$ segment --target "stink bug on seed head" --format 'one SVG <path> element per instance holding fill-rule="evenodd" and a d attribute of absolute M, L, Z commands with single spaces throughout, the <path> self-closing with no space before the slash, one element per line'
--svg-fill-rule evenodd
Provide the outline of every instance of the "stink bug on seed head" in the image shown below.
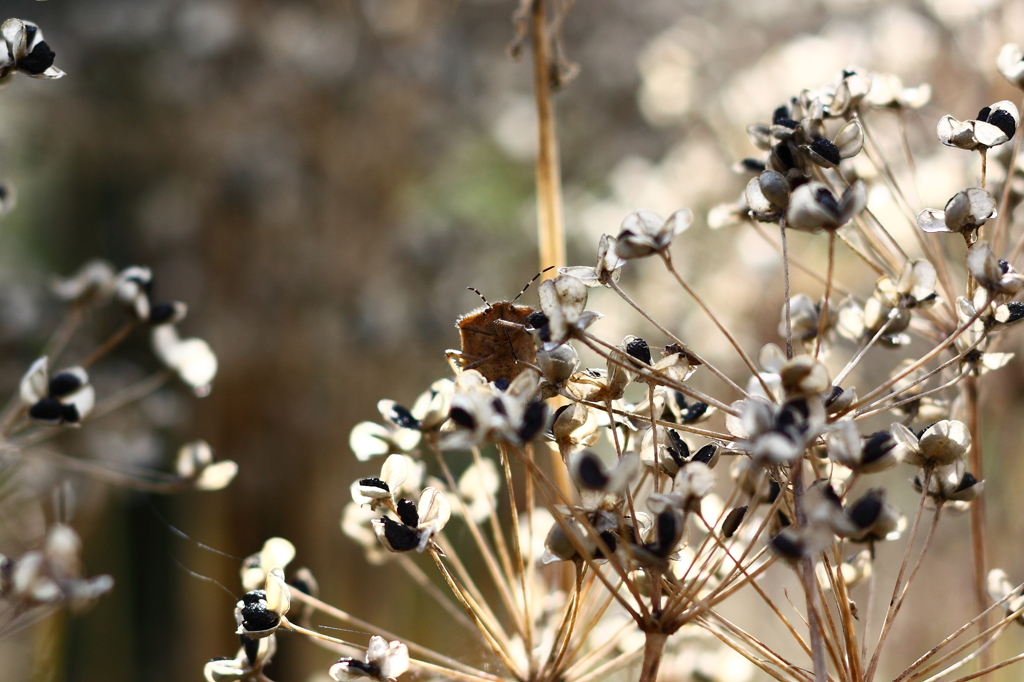
<path fill-rule="evenodd" d="M 447 351 L 448 360 L 458 360 L 458 370 L 476 369 L 490 382 L 501 381 L 510 382 L 526 367 L 536 365 L 536 348 L 528 318 L 537 311 L 526 305 L 517 305 L 516 302 L 536 279 L 551 267 L 539 272 L 512 301 L 502 301 L 491 303 L 475 288 L 469 287 L 485 302 L 484 306 L 459 317 L 455 324 L 460 333 L 461 349 Z"/>

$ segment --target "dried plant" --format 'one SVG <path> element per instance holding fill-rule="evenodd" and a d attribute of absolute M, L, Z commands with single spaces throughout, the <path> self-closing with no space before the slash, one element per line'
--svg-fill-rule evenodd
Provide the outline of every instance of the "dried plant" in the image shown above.
<path fill-rule="evenodd" d="M 177 377 L 199 397 L 207 395 L 217 371 L 217 359 L 209 345 L 200 338 L 180 338 L 176 325 L 186 317 L 186 304 L 155 299 L 153 275 L 148 267 L 131 266 L 118 272 L 105 261 L 91 261 L 69 278 L 55 278 L 50 289 L 65 307 L 64 316 L 36 361 L 30 365 L 0 413 L 0 516 L 4 517 L 6 553 L 23 548 L 17 555 L 0 555 L 0 636 L 9 636 L 62 608 L 80 612 L 113 588 L 114 580 L 108 575 L 85 577 L 81 556 L 83 543 L 71 525 L 80 480 L 85 477 L 122 487 L 153 493 L 222 489 L 231 482 L 238 468 L 233 461 L 215 461 L 210 446 L 201 440 L 180 447 L 174 473 L 135 469 L 64 452 L 69 431 L 92 429 L 94 421 L 147 396 Z M 55 55 L 35 23 L 9 18 L 0 27 L 6 47 L 0 65 L 0 87 L 7 85 L 17 73 L 40 79 L 58 79 L 65 74 L 54 65 Z M 139 381 L 124 380 L 120 389 L 105 396 L 92 385 L 89 375 L 137 330 L 149 333 L 154 356 L 164 367 Z M 122 308 L 113 315 L 122 319 L 119 327 L 97 343 L 89 335 L 102 332 L 107 307 Z M 14 187 L 3 184 L 0 188 L 0 216 L 14 209 Z M 81 354 L 77 363 L 60 369 L 55 363 L 60 357 Z M 54 502 L 52 512 L 47 513 L 49 498 Z"/>
<path fill-rule="evenodd" d="M 914 164 L 903 115 L 929 101 L 928 87 L 904 88 L 897 77 L 849 67 L 830 84 L 794 93 L 764 122 L 746 130 L 759 155 L 736 164 L 750 179 L 738 202 L 717 208 L 707 222 L 718 228 L 754 231 L 780 253 L 783 298 L 778 341 L 756 351 L 693 286 L 673 259 L 694 219 L 686 208 L 665 218 L 647 209 L 626 214 L 618 234 L 601 236 L 594 266 L 566 266 L 552 93 L 572 72 L 560 49 L 560 31 L 571 3 L 522 0 L 517 45 L 533 44 L 540 139 L 537 172 L 542 269 L 558 271 L 535 287 L 539 304 L 491 302 L 457 320 L 462 348 L 448 352 L 455 378 L 438 380 L 408 408 L 391 399 L 379 401 L 382 423 L 361 422 L 351 433 L 350 447 L 361 462 L 383 459 L 379 473 L 355 480 L 340 525 L 373 564 L 393 562 L 447 614 L 444 628 L 462 629 L 453 650 L 435 652 L 322 601 L 310 570 L 286 573 L 297 549 L 284 538 L 272 538 L 240 567 L 244 594 L 234 609 L 241 646 L 235 656 L 208 662 L 206 680 L 264 680 L 282 629 L 343 655 L 327 672 L 334 679 L 394 680 L 407 672 L 467 682 L 585 682 L 606 678 L 739 680 L 758 669 L 775 680 L 874 681 L 909 590 L 926 579 L 922 569 L 940 522 L 955 513 L 969 513 L 976 614 L 891 679 L 896 682 L 976 679 L 1024 658 L 992 659 L 992 644 L 1015 622 L 1024 622 L 1024 587 L 987 563 L 980 391 L 1008 362 L 1008 329 L 1024 318 L 1024 276 L 1014 266 L 1024 249 L 1024 232 L 1011 218 L 1021 198 L 1019 111 L 1009 100 L 983 106 L 973 120 L 944 115 L 935 126 L 939 143 L 977 155 L 979 186 L 962 188 L 941 209 L 915 206 Z M 156 302 L 148 269 L 92 263 L 53 289 L 70 304 L 69 313 L 2 413 L 4 486 L 36 500 L 42 491 L 15 477 L 29 462 L 64 468 L 151 492 L 223 488 L 237 470 L 200 443 L 184 446 L 174 475 L 128 473 L 44 449 L 43 441 L 150 393 L 175 375 L 203 396 L 217 369 L 208 344 L 177 335 L 184 304 Z M 68 525 L 63 492 L 56 520 L 37 548 L 0 563 L 7 632 L 64 605 L 77 609 L 112 588 L 110 577 L 82 578 L 79 539 Z M 619 283 L 624 269 L 659 268 L 679 288 L 657 293 L 704 313 L 746 370 L 732 373 L 706 339 L 684 339 L 649 311 L 654 306 Z M 148 327 L 163 371 L 98 402 L 87 371 L 139 327 Z M 2 25 L 7 52 L 0 76 L 60 77 L 51 50 L 33 24 L 11 19 Z M 112 301 L 124 306 L 129 320 L 75 366 L 53 372 L 50 367 L 89 312 Z M 619 340 L 600 337 L 603 315 L 587 306 L 594 289 L 615 297 L 635 312 L 636 332 Z M 909 471 L 917 506 L 904 517 L 877 473 L 898 468 Z M 763 602 L 775 619 L 769 627 L 730 615 L 728 605 L 747 595 Z M 1024 51 L 1010 44 L 1001 51 L 996 66 L 1013 86 L 1023 87 Z M 875 214 L 869 199 L 875 192 L 887 194 L 910 229 Z M 312 622 L 322 616 L 370 635 L 368 640 L 336 637 Z M 824 241 L 818 262 L 790 256 L 791 239 Z M 892 576 L 876 558 L 882 542 L 906 543 Z M 875 285 L 867 290 L 843 282 L 849 260 L 868 272 Z M 791 267 L 819 283 L 822 292 L 790 292 Z M 890 158 L 886 121 L 892 119 L 903 158 Z M 798 584 L 801 598 L 784 604 L 775 585 Z M 767 631 L 784 632 L 795 654 L 773 642 Z M 880 621 L 874 605 L 889 596 Z"/>
<path fill-rule="evenodd" d="M 685 208 L 666 218 L 642 209 L 626 216 L 618 235 L 601 237 L 595 266 L 564 267 L 538 287 L 539 309 L 507 302 L 492 303 L 459 319 L 462 349 L 448 352 L 456 377 L 438 381 L 408 409 L 389 399 L 378 404 L 384 424 L 365 422 L 353 429 L 350 444 L 360 462 L 386 456 L 379 474 L 354 481 L 341 526 L 374 564 L 393 560 L 448 613 L 446 628 L 462 627 L 479 646 L 440 652 L 412 643 L 318 600 L 306 581 L 287 589 L 282 564 L 255 554 L 245 564 L 263 571 L 235 610 L 243 645 L 236 658 L 209 663 L 206 679 L 263 679 L 276 629 L 293 630 L 346 655 L 366 648 L 365 658 L 342 657 L 329 672 L 334 679 L 393 679 L 405 671 L 458 680 L 587 681 L 619 674 L 646 682 L 658 678 L 745 679 L 755 667 L 777 680 L 873 680 L 908 591 L 924 577 L 920 572 L 940 521 L 958 511 L 970 513 L 977 612 L 893 680 L 975 679 L 1023 658 L 991 661 L 991 645 L 1024 611 L 1019 587 L 1000 570 L 987 571 L 979 399 L 982 378 L 1010 361 L 1003 348 L 1009 327 L 1024 318 L 1024 277 L 1013 266 L 1024 244 L 1010 217 L 1018 202 L 1019 110 L 1008 100 L 982 107 L 975 120 L 945 116 L 936 124 L 938 141 L 978 155 L 979 185 L 956 193 L 943 209 L 914 210 L 898 163 L 914 170 L 902 114 L 929 101 L 928 86 L 905 90 L 897 77 L 849 68 L 830 84 L 796 93 L 774 111 L 771 122 L 748 127 L 749 140 L 763 153 L 736 166 L 752 176 L 739 202 L 712 211 L 712 226 L 755 230 L 781 254 L 785 297 L 778 330 L 783 344 L 752 353 L 675 267 L 672 255 L 693 217 Z M 678 286 L 679 305 L 698 307 L 713 323 L 747 371 L 735 378 L 709 360 L 700 340 L 683 340 L 619 284 L 621 271 L 644 261 L 660 266 Z M 551 150 L 550 82 L 536 89 L 542 127 L 538 174 L 542 243 L 559 231 L 560 209 L 552 210 Z M 597 335 L 602 315 L 586 306 L 591 289 L 608 289 L 635 311 L 634 323 L 651 331 L 616 342 Z M 764 624 L 737 622 L 723 607 L 742 592 L 756 594 L 797 647 L 796 658 L 763 639 Z M 288 620 L 291 605 L 373 634 L 368 647 Z M 874 474 L 908 466 L 918 501 L 908 522 Z M 544 2 L 524 2 L 519 16 L 531 19 L 540 73 L 558 74 L 549 54 Z M 877 278 L 873 290 L 859 292 L 836 275 L 841 249 Z M 887 192 L 913 230 L 895 229 L 871 212 L 868 192 Z M 797 261 L 788 254 L 792 230 L 826 242 L 824 262 Z M 906 547 L 894 575 L 877 575 L 876 548 L 904 538 Z M 906 158 L 890 160 L 879 142 L 886 119 L 897 118 Z M 749 668 L 695 669 L 694 660 L 733 651 Z M 792 574 L 802 589 L 800 604 L 782 603 L 769 585 Z M 1021 50 L 1007 45 L 998 69 L 1020 88 Z M 824 294 L 790 293 L 791 266 L 821 283 Z M 988 179 L 988 160 L 1012 142 L 1010 158 L 1000 157 L 1002 186 Z M 715 390 L 699 390 L 691 378 L 698 372 L 714 376 Z M 882 622 L 873 621 L 874 606 L 892 586 Z M 942 232 L 960 234 L 968 249 L 958 252 Z M 472 542 L 458 542 L 445 531 L 456 523 Z M 580 352 L 604 365 L 582 369 Z M 881 382 L 870 382 L 879 367 L 892 369 Z"/>

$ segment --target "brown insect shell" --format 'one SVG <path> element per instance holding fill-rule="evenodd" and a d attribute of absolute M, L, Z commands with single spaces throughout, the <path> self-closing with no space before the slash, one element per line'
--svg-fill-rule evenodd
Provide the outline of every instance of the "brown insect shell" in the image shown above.
<path fill-rule="evenodd" d="M 461 354 L 458 358 L 461 370 L 476 369 L 489 381 L 501 379 L 511 382 L 525 367 L 536 363 L 536 346 L 532 335 L 526 331 L 526 320 L 535 311 L 531 307 L 503 301 L 488 305 L 461 316 L 455 324 L 460 331 Z"/>

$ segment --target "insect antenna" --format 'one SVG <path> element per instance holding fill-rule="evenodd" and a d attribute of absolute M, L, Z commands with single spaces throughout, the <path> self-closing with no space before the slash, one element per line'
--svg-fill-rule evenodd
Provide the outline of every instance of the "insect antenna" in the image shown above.
<path fill-rule="evenodd" d="M 472 291 L 477 294 L 482 301 L 490 308 L 491 305 L 480 291 L 474 287 L 467 287 L 467 290 Z"/>
<path fill-rule="evenodd" d="M 511 303 L 516 302 L 541 275 L 557 267 L 553 265 L 546 268 L 537 273 L 522 289 L 516 297 L 512 299 Z"/>

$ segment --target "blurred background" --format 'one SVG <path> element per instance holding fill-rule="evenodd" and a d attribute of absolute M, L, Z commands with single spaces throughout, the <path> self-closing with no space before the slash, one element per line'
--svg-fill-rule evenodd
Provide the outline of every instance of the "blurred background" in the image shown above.
<path fill-rule="evenodd" d="M 176 565 L 217 580 L 238 595 L 238 561 L 206 552 L 172 534 L 153 510 L 194 539 L 239 558 L 259 550 L 265 538 L 281 534 L 299 547 L 295 565 L 312 568 L 326 601 L 430 645 L 445 641 L 436 612 L 396 568 L 369 568 L 359 547 L 339 531 L 351 479 L 374 473 L 379 463 L 358 464 L 348 447 L 348 431 L 386 397 L 408 404 L 433 380 L 450 373 L 442 351 L 458 345 L 455 318 L 480 303 L 469 285 L 495 300 L 512 297 L 537 271 L 533 169 L 536 130 L 529 63 L 511 60 L 512 0 L 247 0 L 4 0 L 2 15 L 38 22 L 67 77 L 53 83 L 18 77 L 0 96 L 0 177 L 18 187 L 19 205 L 0 225 L 0 378 L 11 391 L 62 314 L 46 290 L 51 274 L 68 275 L 90 257 L 153 267 L 159 297 L 190 304 L 183 332 L 208 339 L 220 358 L 213 394 L 197 401 L 181 386 L 170 387 L 62 442 L 67 453 L 128 465 L 168 469 L 179 444 L 200 437 L 242 467 L 233 485 L 224 492 L 152 498 L 75 478 L 79 500 L 75 524 L 85 539 L 87 572 L 113 574 L 116 590 L 83 617 L 54 617 L 0 643 L 0 680 L 198 680 L 209 658 L 235 654 L 233 598 Z M 711 207 L 738 198 L 747 178 L 731 173 L 732 162 L 755 153 L 743 131 L 800 89 L 826 84 L 849 63 L 899 74 L 907 85 L 933 84 L 933 104 L 909 118 L 924 205 L 939 207 L 957 190 L 975 182 L 976 159 L 936 143 L 933 124 L 945 112 L 963 120 L 996 99 L 1018 99 L 993 66 L 1002 42 L 1024 40 L 1024 3 L 992 0 L 776 0 L 768 4 L 743 0 L 580 0 L 563 24 L 566 53 L 581 73 L 556 99 L 571 263 L 592 265 L 597 241 L 634 209 L 694 209 L 696 222 L 675 252 L 677 262 L 750 350 L 775 340 L 782 294 L 776 253 L 748 229 L 708 230 L 704 216 Z M 986 422 L 1004 424 L 987 440 L 990 524 L 994 563 L 1023 580 L 1022 515 L 1004 512 L 1024 474 L 1019 459 L 1024 367 L 1016 360 L 986 393 Z M 967 519 L 944 523 L 925 570 L 941 576 L 913 592 L 905 609 L 952 616 L 900 622 L 890 668 L 905 663 L 971 614 L 970 567 L 955 560 L 966 548 Z M 739 368 L 706 321 L 651 267 L 630 267 L 623 283 L 661 320 L 726 367 Z M 332 655 L 284 635 L 269 675 L 278 680 L 323 679 Z M 100 395 L 156 368 L 142 334 L 94 370 Z M 7 518 L 2 538 L 14 547 L 34 544 L 43 526 Z M 633 317 L 611 315 L 598 332 L 613 341 L 628 333 L 650 334 Z M 866 293 L 873 282 L 852 262 L 839 273 Z M 821 259 L 822 242 L 793 238 L 796 254 Z M 795 277 L 794 290 L 820 296 L 820 286 Z M 99 339 L 117 326 L 102 317 L 91 322 Z M 999 651 L 1020 652 L 1024 641 L 1013 632 Z M 607 314 L 616 304 L 597 295 L 593 307 Z M 899 504 L 908 512 L 914 503 L 906 485 Z"/>

